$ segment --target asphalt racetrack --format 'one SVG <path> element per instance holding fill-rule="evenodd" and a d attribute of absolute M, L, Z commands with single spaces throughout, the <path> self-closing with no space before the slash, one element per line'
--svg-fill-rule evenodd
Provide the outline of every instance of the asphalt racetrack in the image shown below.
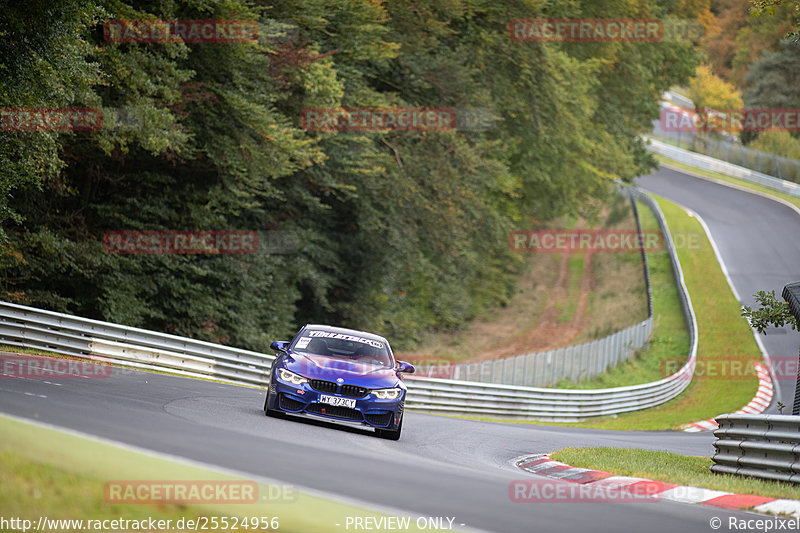
<path fill-rule="evenodd" d="M 725 517 L 731 513 L 702 506 L 667 502 L 639 503 L 516 503 L 509 496 L 509 483 L 534 476 L 513 466 L 512 459 L 524 454 L 553 451 L 566 446 L 613 446 L 668 450 L 693 455 L 711 454 L 713 437 L 710 433 L 654 432 L 620 432 L 471 421 L 407 412 L 401 441 L 380 440 L 367 432 L 320 423 L 267 418 L 262 411 L 265 394 L 261 390 L 151 373 L 114 369 L 112 376 L 104 379 L 63 379 L 54 386 L 42 380 L 10 379 L 0 381 L 0 411 L 149 449 L 351 498 L 380 507 L 388 507 L 427 516 L 455 516 L 455 522 L 477 530 L 512 532 L 539 531 L 645 532 L 707 531 L 711 516 Z"/>

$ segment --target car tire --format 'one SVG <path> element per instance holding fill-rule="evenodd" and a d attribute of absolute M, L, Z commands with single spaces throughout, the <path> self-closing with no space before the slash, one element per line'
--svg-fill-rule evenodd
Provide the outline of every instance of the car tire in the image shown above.
<path fill-rule="evenodd" d="M 281 411 L 269 408 L 269 393 L 271 386 L 271 375 L 270 380 L 267 387 L 266 393 L 266 397 L 264 407 L 264 411 L 266 416 L 276 418 L 283 418 L 285 414 Z"/>
<path fill-rule="evenodd" d="M 397 428 L 393 430 L 385 429 L 376 429 L 376 435 L 379 437 L 384 439 L 397 441 L 400 437 L 402 429 L 402 418 Z"/>
<path fill-rule="evenodd" d="M 266 408 L 265 411 L 265 415 L 269 417 L 276 418 L 284 418 L 284 413 L 280 411 L 277 411 L 273 409 Z"/>
<path fill-rule="evenodd" d="M 273 409 L 268 408 L 268 398 L 266 403 L 265 401 L 265 408 L 264 406 L 265 415 L 269 417 L 278 418 L 284 418 L 284 413 L 281 411 Z"/>

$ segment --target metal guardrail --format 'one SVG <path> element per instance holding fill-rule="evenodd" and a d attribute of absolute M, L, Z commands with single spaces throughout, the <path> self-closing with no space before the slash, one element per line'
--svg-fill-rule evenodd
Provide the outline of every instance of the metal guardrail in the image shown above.
<path fill-rule="evenodd" d="M 643 272 L 647 294 L 647 299 L 648 317 L 653 318 L 653 311 L 652 288 L 650 273 L 650 267 L 647 252 L 645 248 L 641 248 L 641 253 Z M 642 195 L 636 195 L 634 191 L 638 190 L 634 188 L 628 189 L 637 230 L 637 231 L 641 233 L 643 232 L 639 210 L 635 201 Z M 664 225 L 666 228 L 666 224 L 664 220 Z"/>
<path fill-rule="evenodd" d="M 753 170 L 704 155 L 680 148 L 649 138 L 649 144 L 647 148 L 652 151 L 670 158 L 682 163 L 697 167 L 709 171 L 715 171 L 767 187 L 793 196 L 800 197 L 800 184 L 770 176 Z"/>
<path fill-rule="evenodd" d="M 785 415 L 764 415 L 724 414 L 715 418 L 720 427 L 713 432 L 718 440 L 713 444 L 716 450 L 711 468 L 713 472 L 721 474 L 732 474 L 772 480 L 800 483 L 800 417 Z"/>
<path fill-rule="evenodd" d="M 701 154 L 735 165 L 746 168 L 762 175 L 767 175 L 776 179 L 785 180 L 796 182 L 800 181 L 800 161 L 790 158 L 746 147 L 741 144 L 698 134 L 694 132 L 683 132 L 663 131 L 657 121 L 653 130 L 650 135 L 666 143 Z"/>
<path fill-rule="evenodd" d="M 687 364 L 695 362 L 698 342 L 698 333 L 696 317 L 693 310 L 690 296 L 686 287 L 683 274 L 672 237 L 665 218 L 656 201 L 650 196 L 636 188 L 631 188 L 631 193 L 636 198 L 650 207 L 665 238 L 665 247 L 669 255 L 671 268 L 677 284 L 679 300 L 690 336 L 690 349 Z"/>
<path fill-rule="evenodd" d="M 634 386 L 591 390 L 535 388 L 435 379 L 406 379 L 409 391 L 406 408 L 426 412 L 465 416 L 476 416 L 558 422 L 573 422 L 595 417 L 635 411 L 659 405 L 673 398 L 682 392 L 690 382 L 694 368 L 694 361 L 673 375 L 660 381 Z"/>
<path fill-rule="evenodd" d="M 0 343 L 8 345 L 38 349 L 97 360 L 110 360 L 122 366 L 157 370 L 185 376 L 212 378 L 230 382 L 265 386 L 267 374 L 274 356 L 192 339 L 13 304 L 0 301 Z"/>
<path fill-rule="evenodd" d="M 108 360 L 127 367 L 156 370 L 187 376 L 212 378 L 227 382 L 264 386 L 274 356 L 176 336 L 7 303 L 0 301 L 0 343 L 49 351 L 97 360 Z M 407 408 L 428 412 L 462 415 L 553 421 L 579 421 L 590 417 L 634 411 L 661 404 L 678 395 L 690 382 L 694 371 L 697 345 L 696 322 L 669 230 L 657 204 L 649 197 L 635 190 L 635 195 L 652 207 L 665 235 L 666 247 L 673 261 L 673 267 L 691 338 L 691 349 L 685 365 L 673 375 L 658 381 L 633 386 L 591 390 L 570 390 L 538 388 L 441 379 L 408 379 L 407 383 L 410 391 L 406 404 Z"/>
<path fill-rule="evenodd" d="M 668 91 L 662 94 L 662 100 L 668 101 L 681 107 L 687 109 L 694 109 L 694 105 L 692 100 L 686 97 L 671 91 Z"/>

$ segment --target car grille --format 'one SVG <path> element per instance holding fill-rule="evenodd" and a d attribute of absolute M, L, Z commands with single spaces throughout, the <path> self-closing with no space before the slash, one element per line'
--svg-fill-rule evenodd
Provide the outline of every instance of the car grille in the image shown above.
<path fill-rule="evenodd" d="M 281 393 L 280 397 L 280 408 L 285 410 L 292 411 L 298 411 L 302 410 L 305 405 L 304 403 L 291 398 Z"/>
<path fill-rule="evenodd" d="M 331 393 L 336 393 L 338 389 L 337 383 L 329 381 L 313 379 L 309 382 L 312 388 L 320 392 Z"/>
<path fill-rule="evenodd" d="M 368 413 L 364 415 L 365 418 L 371 425 L 383 427 L 387 426 L 391 423 L 393 412 L 386 412 L 384 413 Z"/>
<path fill-rule="evenodd" d="M 360 398 L 364 396 L 368 393 L 368 389 L 360 386 L 350 385 L 345 384 L 341 386 L 341 395 L 343 396 L 355 398 Z"/>
<path fill-rule="evenodd" d="M 320 392 L 334 394 L 338 393 L 345 397 L 358 398 L 364 397 L 370 391 L 366 388 L 354 385 L 345 384 L 340 386 L 336 383 L 331 381 L 314 379 L 309 382 L 312 388 Z"/>
<path fill-rule="evenodd" d="M 333 406 L 317 403 L 310 403 L 307 408 L 306 411 L 317 414 L 321 414 L 334 417 L 350 420 L 364 420 L 361 414 L 358 410 L 339 406 Z"/>

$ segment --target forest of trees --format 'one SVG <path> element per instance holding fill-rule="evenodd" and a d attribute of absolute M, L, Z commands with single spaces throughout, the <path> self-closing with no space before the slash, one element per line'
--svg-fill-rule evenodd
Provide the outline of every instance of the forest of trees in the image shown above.
<path fill-rule="evenodd" d="M 699 44 L 691 41 L 534 43 L 510 39 L 507 24 L 518 17 L 694 19 L 703 11 L 683 0 L 577 1 L 357 0 L 211 1 L 32 0 L 4 6 L 0 13 L 0 108 L 85 107 L 102 109 L 103 127 L 93 132 L 0 131 L 0 296 L 3 300 L 261 350 L 274 339 L 290 335 L 306 322 L 322 322 L 378 331 L 400 346 L 411 346 L 423 331 L 455 329 L 488 306 L 503 305 L 513 290 L 524 259 L 508 249 L 507 233 L 561 216 L 582 215 L 612 190 L 615 177 L 628 182 L 654 165 L 639 137 L 658 116 L 660 94 L 673 85 L 686 85 L 702 60 Z M 102 246 L 105 232 L 121 230 L 226 230 L 292 237 L 257 253 L 237 255 L 110 254 Z M 304 108 L 366 108 L 402 107 L 449 108 L 490 118 L 480 126 L 437 131 L 309 131 L 301 126 Z M 104 39 L 104 22 L 119 19 L 229 19 L 258 21 L 259 40 L 248 43 L 122 43 Z"/>
<path fill-rule="evenodd" d="M 751 3 L 737 0 L 714 0 L 709 2 L 701 0 L 694 9 L 703 26 L 703 36 L 699 41 L 703 65 L 699 66 L 697 75 L 690 84 L 690 92 L 695 99 L 696 108 L 721 109 L 734 109 L 742 107 L 746 109 L 800 109 L 800 0 L 755 0 Z M 775 129 L 761 132 L 746 131 L 733 133 L 739 136 L 741 142 L 755 148 L 786 157 L 800 159 L 800 130 Z"/>

